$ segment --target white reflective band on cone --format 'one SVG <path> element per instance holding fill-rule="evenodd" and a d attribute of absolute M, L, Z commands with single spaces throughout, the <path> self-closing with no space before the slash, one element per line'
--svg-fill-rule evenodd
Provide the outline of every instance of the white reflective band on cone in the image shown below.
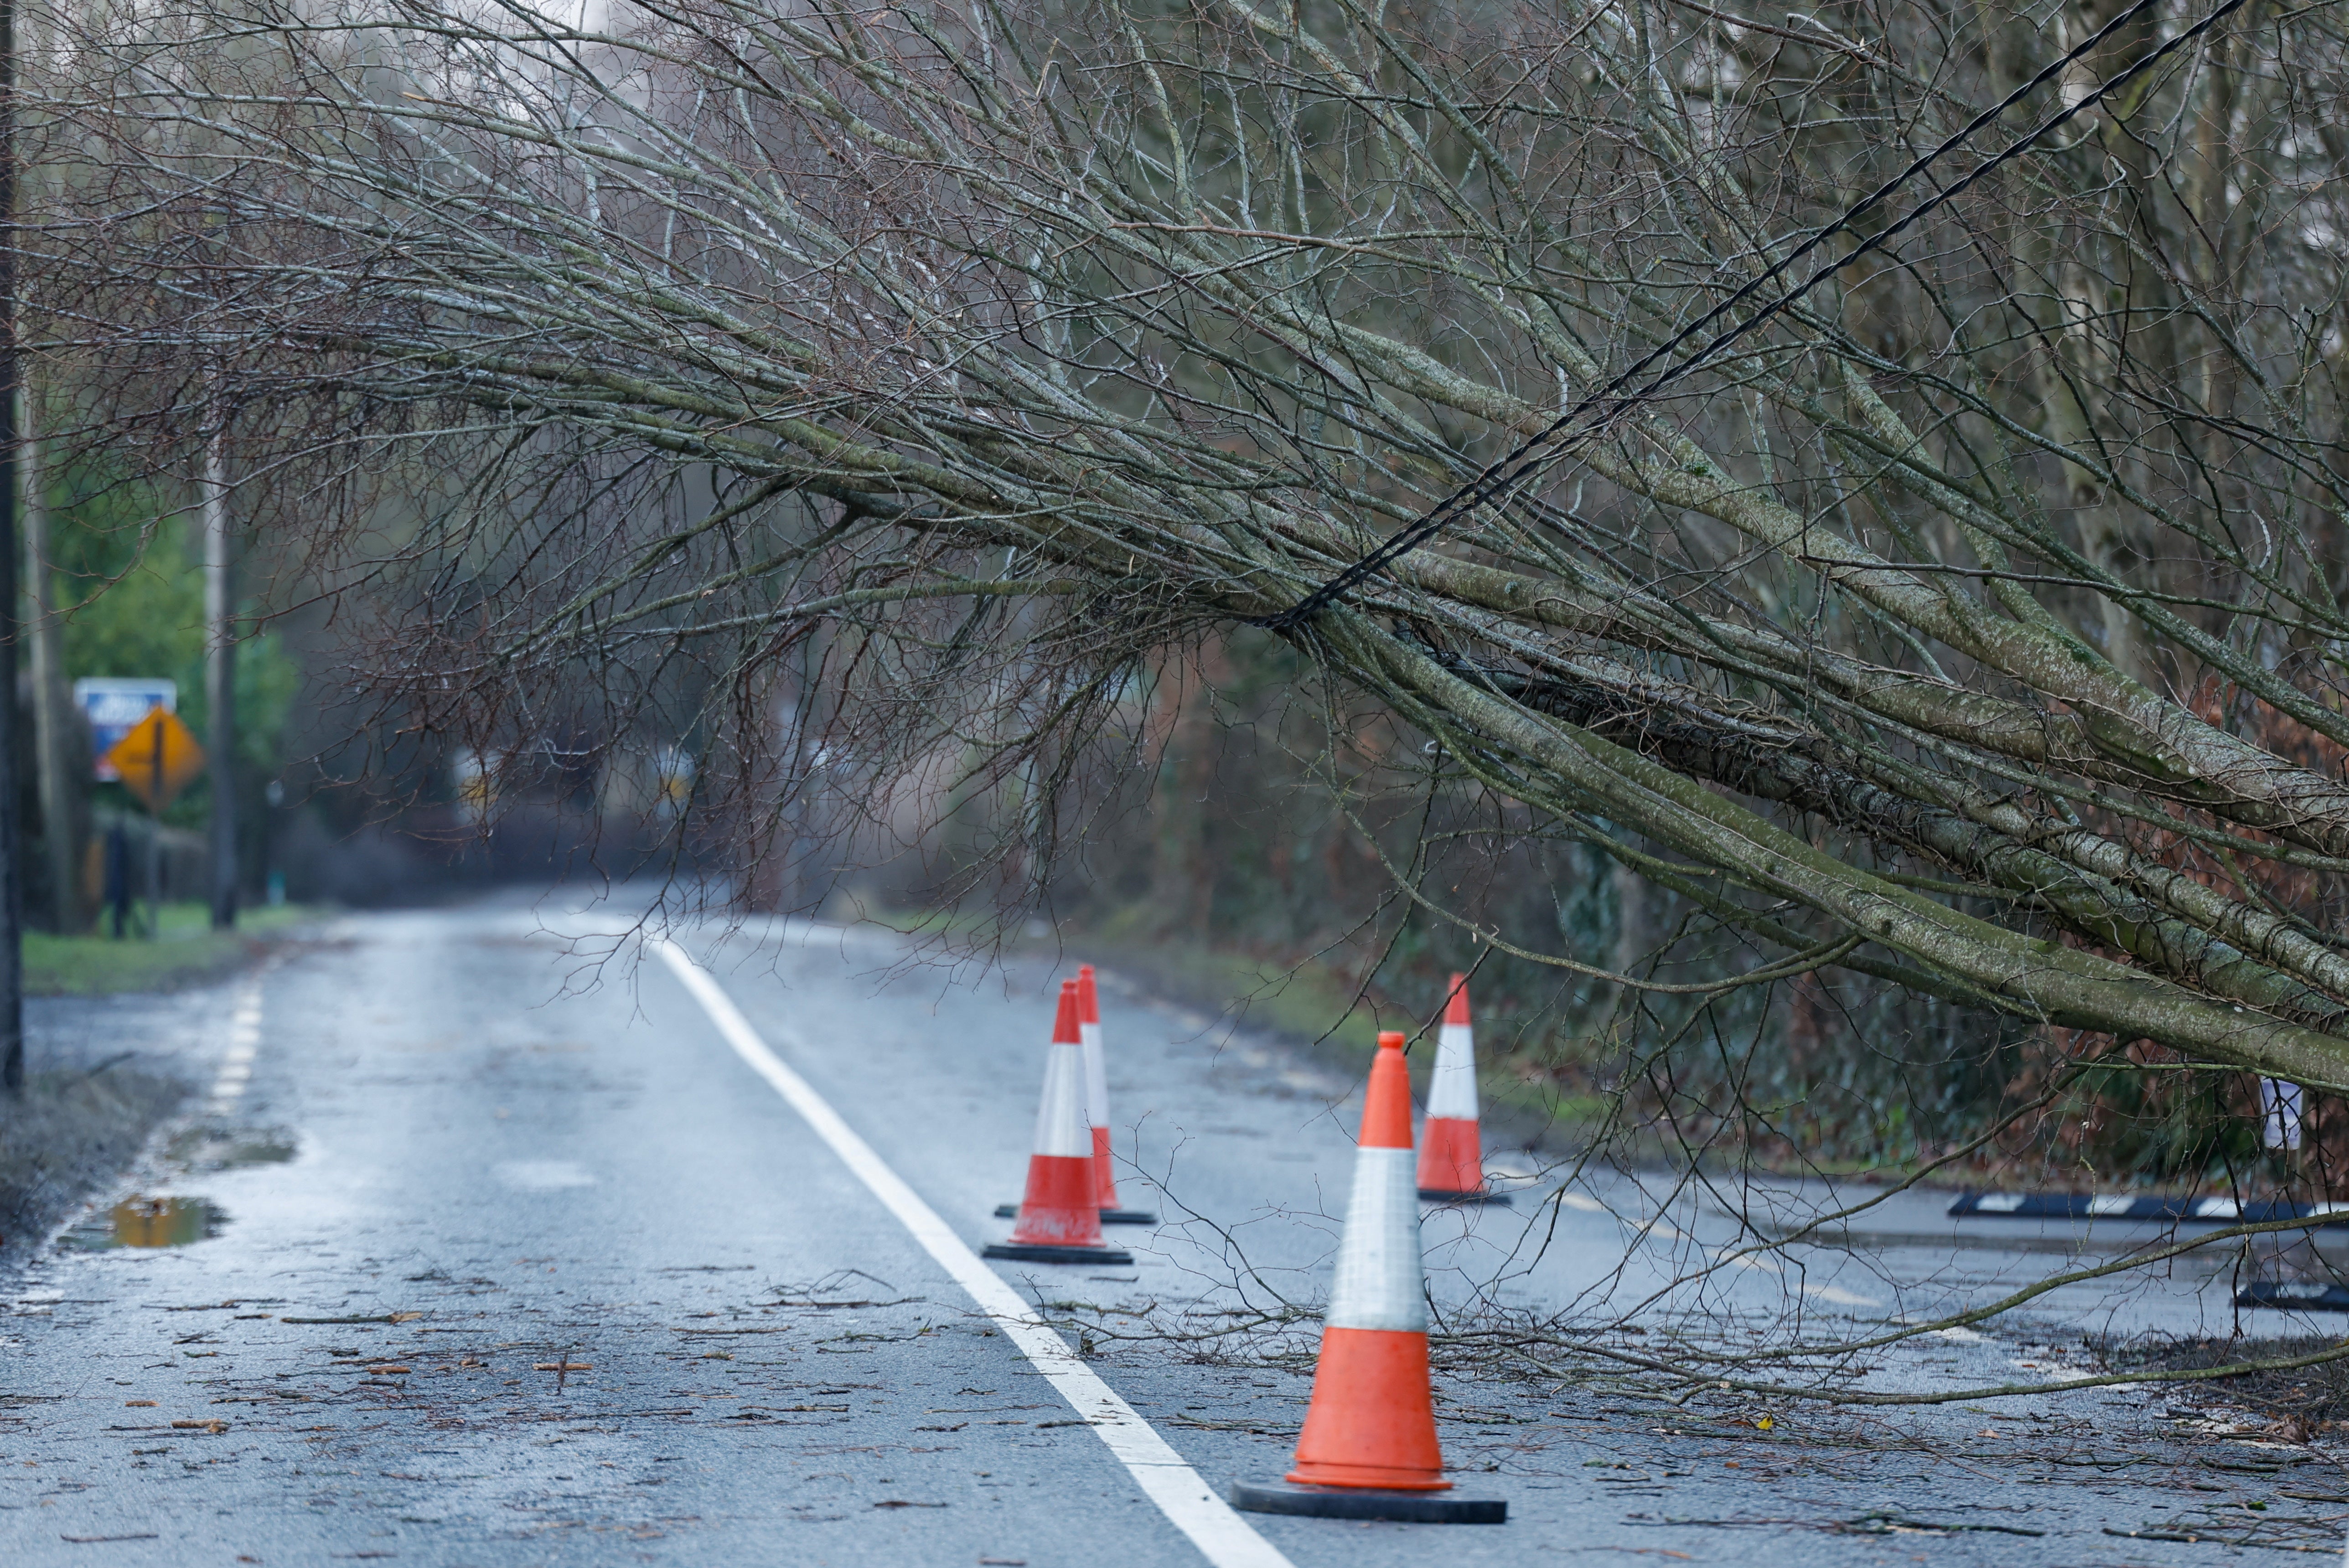
<path fill-rule="evenodd" d="M 1095 1021 L 1080 1024 L 1085 1077 L 1085 1109 L 1090 1127 L 1109 1128 L 1105 1068 L 1101 1025 Z"/>
<path fill-rule="evenodd" d="M 1440 1028 L 1437 1057 L 1429 1088 L 1426 1114 L 1431 1118 L 1474 1121 L 1478 1116 L 1472 1026 L 1445 1023 Z"/>
<path fill-rule="evenodd" d="M 1424 1332 L 1427 1328 L 1414 1155 L 1410 1148 L 1360 1147 L 1326 1327 Z"/>
<path fill-rule="evenodd" d="M 1092 1153 L 1090 1128 L 1085 1120 L 1082 1100 L 1081 1048 L 1076 1043 L 1054 1043 L 1050 1047 L 1031 1152 L 1035 1155 L 1091 1158 Z"/>

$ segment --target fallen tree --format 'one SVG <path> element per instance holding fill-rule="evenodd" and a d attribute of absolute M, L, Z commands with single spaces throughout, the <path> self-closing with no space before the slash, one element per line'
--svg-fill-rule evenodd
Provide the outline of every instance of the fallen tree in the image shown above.
<path fill-rule="evenodd" d="M 361 7 L 56 15 L 36 100 L 61 198 L 22 238 L 54 359 L 88 367 L 91 439 L 171 462 L 196 428 L 232 442 L 247 488 L 299 491 L 322 571 L 379 586 L 361 682 L 489 754 L 591 693 L 601 735 L 693 738 L 702 811 L 750 869 L 822 811 L 887 824 L 906 799 L 998 799 L 996 856 L 1042 883 L 1079 808 L 1073 784 L 1150 658 L 1214 626 L 1264 625 L 1427 741 L 1432 788 L 1479 788 L 1663 883 L 1788 972 L 1831 961 L 1951 1001 L 2333 1089 L 2349 1088 L 2349 959 L 2336 928 L 2349 853 L 2339 244 L 2343 42 L 2334 11 L 2133 5 L 2053 37 L 2029 15 L 1919 2 L 1771 21 L 1689 1 L 1393 10 L 1355 5 L 797 6 L 692 0 L 564 11 L 388 0 Z M 1723 307 L 1752 330 L 1634 401 L 1614 396 L 1622 374 Z M 1336 595 L 1319 592 L 1384 541 L 1439 510 L 1445 526 Z M 1798 295 L 1787 261 L 1849 258 Z"/>

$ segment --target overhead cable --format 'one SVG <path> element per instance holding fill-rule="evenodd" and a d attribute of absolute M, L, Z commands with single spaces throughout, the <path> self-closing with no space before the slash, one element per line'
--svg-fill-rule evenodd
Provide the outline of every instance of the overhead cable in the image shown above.
<path fill-rule="evenodd" d="M 1673 383 L 1708 364 L 1850 263 L 1885 246 L 1911 227 L 2173 54 L 2203 36 L 2247 1 L 2225 0 L 2199 23 L 2163 42 L 1886 227 L 1863 238 L 1850 252 L 1820 265 L 1743 320 L 1721 330 L 1685 357 L 1659 370 L 1642 386 L 1632 386 L 1661 361 L 1674 354 L 1889 200 L 1894 193 L 2121 29 L 2157 7 L 2162 0 L 2136 0 L 2103 26 L 1868 193 L 1775 263 L 1557 418 L 1413 522 L 1285 610 L 1253 623 L 1278 632 L 1296 626 L 1469 512 L 1509 492 L 1556 458 L 1606 431 Z"/>

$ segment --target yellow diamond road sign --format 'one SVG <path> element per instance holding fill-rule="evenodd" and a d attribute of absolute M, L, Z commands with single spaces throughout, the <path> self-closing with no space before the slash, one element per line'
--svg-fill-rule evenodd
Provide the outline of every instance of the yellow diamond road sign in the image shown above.
<path fill-rule="evenodd" d="M 188 727 L 167 708 L 154 708 L 106 753 L 105 760 L 119 773 L 123 784 L 152 812 L 159 813 L 203 771 L 207 757 Z"/>

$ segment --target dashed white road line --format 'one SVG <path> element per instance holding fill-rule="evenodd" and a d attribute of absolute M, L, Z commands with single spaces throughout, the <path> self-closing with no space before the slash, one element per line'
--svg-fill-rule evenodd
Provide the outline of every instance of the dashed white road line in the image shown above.
<path fill-rule="evenodd" d="M 255 973 L 242 985 L 230 1019 L 228 1045 L 224 1050 L 206 1109 L 208 1116 L 223 1117 L 232 1113 L 250 1081 L 260 1042 L 263 1016 L 263 974 Z"/>
<path fill-rule="evenodd" d="M 655 936 L 649 944 L 675 972 L 740 1058 L 771 1086 L 1067 1400 L 1173 1524 L 1184 1532 L 1215 1568 L 1294 1568 L 1289 1560 L 1263 1538 L 1205 1482 L 1163 1438 L 1035 1315 L 1031 1307 L 972 1251 L 802 1078 L 779 1059 L 708 970 L 673 942 Z"/>

